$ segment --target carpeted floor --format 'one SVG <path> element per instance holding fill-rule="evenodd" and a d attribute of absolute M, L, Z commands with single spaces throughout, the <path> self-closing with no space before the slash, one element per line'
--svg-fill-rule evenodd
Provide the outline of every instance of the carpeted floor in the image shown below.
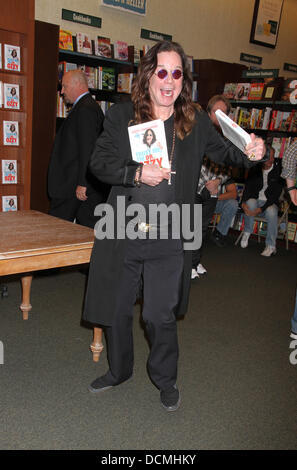
<path fill-rule="evenodd" d="M 222 249 L 208 242 L 204 251 L 203 262 L 209 273 L 192 284 L 189 313 L 186 318 L 178 322 L 180 346 L 179 376 L 178 383 L 182 397 L 182 405 L 176 413 L 167 413 L 160 405 L 158 390 L 151 383 L 146 372 L 147 345 L 139 317 L 139 306 L 135 308 L 134 336 L 135 340 L 135 370 L 133 380 L 103 394 L 93 396 L 87 389 L 88 384 L 107 369 L 106 355 L 103 351 L 99 364 L 93 363 L 88 347 L 92 339 L 92 331 L 81 325 L 81 314 L 86 276 L 77 270 L 66 270 L 59 273 L 37 276 L 32 283 L 32 310 L 27 321 L 23 321 L 18 309 L 20 301 L 20 282 L 14 279 L 8 280 L 9 296 L 0 300 L 0 339 L 4 346 L 4 365 L 0 365 L 1 387 L 1 449 L 142 449 L 146 450 L 223 449 L 296 449 L 297 439 L 296 404 L 297 366 L 290 363 L 289 331 L 296 287 L 297 250 L 286 251 L 281 245 L 275 257 L 267 259 L 260 256 L 263 246 L 252 240 L 246 250 L 234 246 L 231 238 L 229 245 Z"/>

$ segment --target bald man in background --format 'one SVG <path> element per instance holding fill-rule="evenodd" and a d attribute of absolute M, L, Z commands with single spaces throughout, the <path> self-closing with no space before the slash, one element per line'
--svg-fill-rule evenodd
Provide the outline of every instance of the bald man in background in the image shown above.
<path fill-rule="evenodd" d="M 65 103 L 72 106 L 71 110 L 56 135 L 48 171 L 48 192 L 50 199 L 50 207 L 49 214 L 70 221 L 75 221 L 80 224 L 93 228 L 98 219 L 93 215 L 96 205 L 106 200 L 109 188 L 91 175 L 88 169 L 88 164 L 97 138 L 101 133 L 103 126 L 104 115 L 101 109 L 89 92 L 87 78 L 82 70 L 77 69 L 67 72 L 63 75 L 61 92 Z"/>

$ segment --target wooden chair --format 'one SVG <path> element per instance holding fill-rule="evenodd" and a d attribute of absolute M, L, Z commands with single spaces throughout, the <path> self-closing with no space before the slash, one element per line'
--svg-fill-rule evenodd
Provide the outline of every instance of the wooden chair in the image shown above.
<path fill-rule="evenodd" d="M 104 348 L 102 341 L 102 336 L 103 332 L 102 328 L 96 327 L 94 327 L 93 332 L 93 341 L 90 346 L 91 351 L 93 355 L 93 360 L 94 362 L 98 362 L 102 351 Z"/>

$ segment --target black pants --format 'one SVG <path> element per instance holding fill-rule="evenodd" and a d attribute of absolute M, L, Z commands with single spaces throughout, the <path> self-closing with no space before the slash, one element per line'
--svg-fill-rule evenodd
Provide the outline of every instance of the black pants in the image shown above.
<path fill-rule="evenodd" d="M 192 269 L 196 269 L 201 260 L 203 244 L 206 238 L 207 232 L 208 227 L 215 210 L 217 202 L 217 197 L 211 197 L 209 192 L 205 187 L 201 193 L 202 194 L 196 194 L 195 199 L 195 204 L 202 204 L 202 244 L 199 249 L 192 252 Z"/>
<path fill-rule="evenodd" d="M 127 250 L 119 287 L 117 293 L 117 303 L 113 325 L 106 328 L 106 332 L 108 359 L 110 368 L 105 377 L 107 383 L 114 385 L 118 384 L 129 378 L 133 372 L 134 357 L 132 328 L 133 324 L 133 315 L 134 305 L 141 275 L 143 275 L 143 310 L 142 314 L 150 344 L 150 351 L 147 364 L 150 377 L 156 386 L 163 391 L 176 383 L 177 375 L 178 349 L 177 328 L 174 310 L 178 302 L 179 296 L 181 276 L 183 269 L 184 258 L 181 240 L 141 240 L 127 241 Z"/>
<path fill-rule="evenodd" d="M 100 203 L 104 201 L 103 196 L 95 192 L 91 192 L 87 193 L 88 199 L 85 201 L 79 201 L 76 197 L 65 199 L 59 199 L 55 198 L 51 199 L 50 203 L 50 207 L 49 214 L 56 217 L 73 222 L 75 219 L 78 224 L 93 228 L 99 217 L 95 217 L 94 214 L 95 207 Z"/>

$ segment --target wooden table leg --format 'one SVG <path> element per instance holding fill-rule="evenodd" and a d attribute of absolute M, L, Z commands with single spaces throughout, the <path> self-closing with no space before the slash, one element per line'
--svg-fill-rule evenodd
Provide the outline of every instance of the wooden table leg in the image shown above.
<path fill-rule="evenodd" d="M 102 329 L 98 327 L 94 327 L 93 332 L 93 341 L 91 345 L 90 346 L 93 356 L 93 360 L 94 362 L 98 362 L 99 360 L 100 354 L 104 347 L 103 348 L 102 339 Z"/>
<path fill-rule="evenodd" d="M 28 313 L 31 309 L 32 307 L 30 303 L 30 298 L 31 286 L 33 277 L 32 275 L 28 275 L 26 276 L 22 276 L 21 280 L 22 288 L 22 303 L 20 307 L 23 313 L 23 320 L 28 320 Z"/>

